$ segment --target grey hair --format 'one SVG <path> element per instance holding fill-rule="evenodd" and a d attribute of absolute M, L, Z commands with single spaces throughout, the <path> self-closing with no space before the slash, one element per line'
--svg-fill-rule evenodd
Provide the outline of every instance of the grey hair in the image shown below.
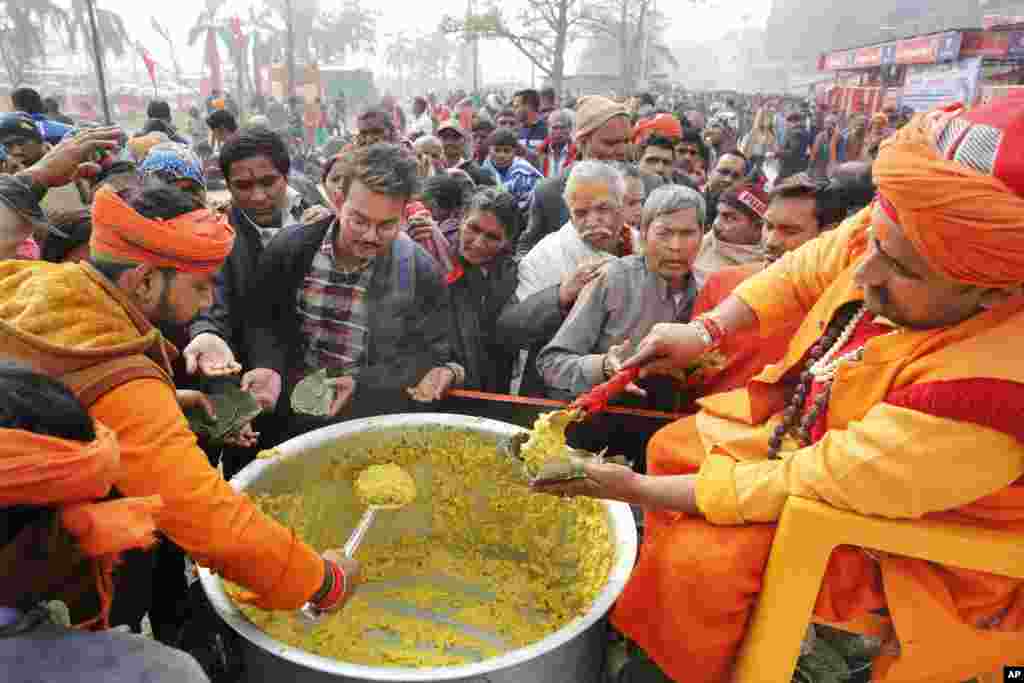
<path fill-rule="evenodd" d="M 646 200 L 643 207 L 640 230 L 645 233 L 653 221 L 661 216 L 688 209 L 696 209 L 698 224 L 703 225 L 706 214 L 706 206 L 704 198 L 695 190 L 689 187 L 678 185 L 667 185 L 655 189 Z"/>
<path fill-rule="evenodd" d="M 575 133 L 575 115 L 573 111 L 568 109 L 558 109 L 551 112 L 548 117 L 548 124 L 553 119 L 557 119 L 566 123 L 571 133 Z"/>
<path fill-rule="evenodd" d="M 591 160 L 584 160 L 573 165 L 565 187 L 564 196 L 566 200 L 573 192 L 577 182 L 602 182 L 607 184 L 612 195 L 616 197 L 619 207 L 624 203 L 625 193 L 625 180 L 621 172 L 611 165 L 603 162 Z"/>
<path fill-rule="evenodd" d="M 432 135 L 425 135 L 416 139 L 413 144 L 414 150 L 419 151 L 422 146 L 429 144 L 433 144 L 439 147 L 443 146 L 440 139 Z"/>

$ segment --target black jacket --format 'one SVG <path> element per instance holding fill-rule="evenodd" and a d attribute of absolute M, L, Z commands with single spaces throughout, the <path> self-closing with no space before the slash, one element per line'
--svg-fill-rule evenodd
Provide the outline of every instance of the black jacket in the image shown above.
<path fill-rule="evenodd" d="M 455 358 L 466 370 L 465 388 L 496 393 L 508 393 L 516 352 L 498 341 L 497 320 L 503 308 L 514 296 L 518 281 L 517 265 L 510 254 L 499 256 L 491 268 L 486 278 L 480 268 L 466 264 L 457 256 L 464 273 L 457 278 L 449 277 L 448 295 L 451 311 L 451 341 Z"/>
<path fill-rule="evenodd" d="M 542 398 L 546 397 L 545 385 L 536 368 L 536 358 L 542 348 L 556 335 L 566 316 L 561 309 L 559 299 L 559 284 L 537 292 L 521 302 L 513 295 L 497 320 L 497 331 L 498 339 L 508 352 L 518 353 L 521 348 L 529 351 L 520 391 L 521 395 Z"/>
<path fill-rule="evenodd" d="M 246 368 L 250 367 L 246 354 L 246 298 L 253 283 L 259 259 L 264 249 L 258 232 L 238 209 L 232 208 L 229 214 L 229 220 L 235 231 L 236 237 L 232 250 L 214 280 L 214 304 L 202 313 L 189 325 L 189 339 L 205 332 L 213 333 L 223 338 L 231 348 L 239 362 Z"/>
<path fill-rule="evenodd" d="M 569 220 L 569 211 L 563 197 L 570 170 L 566 170 L 558 177 L 541 180 L 535 187 L 529 211 L 527 226 L 519 236 L 516 251 L 517 258 L 522 258 L 546 235 L 559 229 Z"/>
<path fill-rule="evenodd" d="M 809 162 L 808 152 L 811 142 L 808 131 L 802 125 L 786 131 L 783 147 L 780 156 L 780 169 L 777 183 L 795 174 L 806 170 Z"/>
<path fill-rule="evenodd" d="M 416 385 L 430 369 L 453 360 L 448 339 L 449 309 L 445 282 L 433 258 L 406 235 L 402 234 L 395 239 L 389 254 L 377 259 L 368 294 L 369 333 L 366 363 L 359 373 L 353 402 L 382 402 L 381 412 L 390 412 L 395 403 L 406 401 L 406 388 Z M 301 336 L 296 297 L 317 251 L 335 219 L 330 217 L 315 224 L 288 228 L 274 238 L 262 256 L 249 301 L 246 341 L 247 355 L 253 368 L 275 369 L 284 379 L 283 403 L 292 391 L 291 371 L 302 363 L 306 342 Z"/>

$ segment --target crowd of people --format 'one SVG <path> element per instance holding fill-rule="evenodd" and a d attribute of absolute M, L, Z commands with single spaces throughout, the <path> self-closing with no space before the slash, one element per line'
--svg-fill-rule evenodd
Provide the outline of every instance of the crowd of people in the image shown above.
<path fill-rule="evenodd" d="M 755 602 L 777 521 L 788 496 L 803 496 L 862 514 L 905 519 L 932 517 L 1024 531 L 1024 365 L 1012 349 L 1024 330 L 1024 114 L 1009 104 L 844 117 L 789 99 L 677 93 L 559 98 L 553 90 L 522 89 L 511 97 L 415 97 L 407 114 L 394 98 L 326 124 L 323 116 L 289 120 L 271 102 L 241 123 L 236 104 L 217 92 L 179 133 L 167 102 L 153 101 L 141 132 L 58 121 L 34 90 L 14 93 L 15 111 L 0 115 L 0 378 L 0 506 L 4 576 L 0 597 L 0 659 L 16 662 L 11 680 L 121 680 L 202 681 L 231 667 L 196 630 L 218 628 L 197 605 L 192 558 L 249 590 L 249 601 L 268 609 L 340 610 L 359 579 L 359 564 L 336 550 L 319 554 L 226 483 L 262 449 L 329 423 L 382 414 L 442 410 L 453 388 L 569 401 L 633 366 L 641 375 L 619 403 L 680 415 L 623 464 L 586 464 L 584 479 L 535 487 L 538 495 L 578 495 L 624 501 L 642 509 L 643 541 L 637 564 L 610 621 L 632 654 L 613 682 L 726 681 Z M 873 662 L 875 680 L 954 682 L 999 669 L 1024 650 L 1024 581 L 843 547 L 834 552 L 815 611 L 833 623 L 888 608 L 897 628 Z M 263 411 L 220 446 L 196 438 L 182 415 L 230 387 L 251 393 Z M 299 382 L 326 368 L 334 396 L 325 417 L 296 411 L 291 398 Z M 75 187 L 83 206 L 57 214 L 43 210 L 51 190 Z M 328 150 L 316 171 L 295 164 L 306 144 Z M 58 624 L 41 603 L 64 601 L 77 628 Z M 139 630 L 146 614 L 156 640 L 105 629 Z M 715 356 L 696 385 L 684 371 Z M 214 200 L 212 177 L 222 178 L 230 200 Z"/>

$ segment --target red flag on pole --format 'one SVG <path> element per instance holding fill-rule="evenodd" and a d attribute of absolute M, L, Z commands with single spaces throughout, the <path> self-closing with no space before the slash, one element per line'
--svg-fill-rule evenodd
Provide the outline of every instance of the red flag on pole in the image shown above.
<path fill-rule="evenodd" d="M 156 86 L 156 63 L 147 50 L 143 50 L 141 55 L 154 86 Z"/>

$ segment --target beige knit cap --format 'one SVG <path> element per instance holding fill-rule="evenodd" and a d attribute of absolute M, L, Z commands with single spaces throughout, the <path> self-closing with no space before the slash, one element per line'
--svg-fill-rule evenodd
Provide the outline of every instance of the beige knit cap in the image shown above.
<path fill-rule="evenodd" d="M 616 116 L 630 117 L 624 106 L 606 97 L 593 95 L 583 97 L 578 100 L 576 111 L 576 139 L 579 140 L 602 126 Z"/>

